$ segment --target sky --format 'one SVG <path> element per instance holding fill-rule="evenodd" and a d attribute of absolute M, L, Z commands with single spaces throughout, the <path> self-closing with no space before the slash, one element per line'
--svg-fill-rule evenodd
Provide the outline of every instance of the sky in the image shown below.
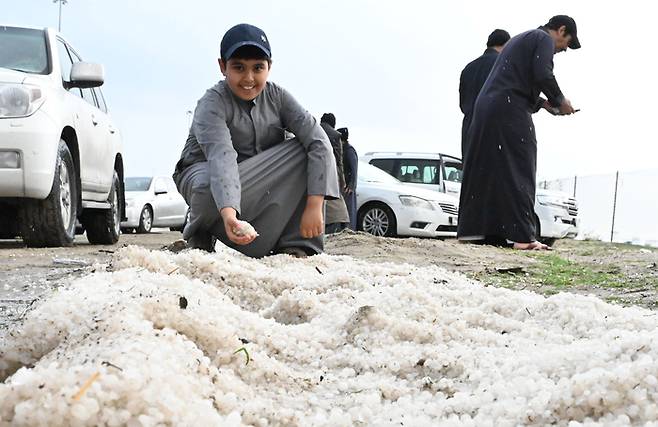
<path fill-rule="evenodd" d="M 580 112 L 572 116 L 554 117 L 543 111 L 534 115 L 538 142 L 538 179 L 657 168 L 658 146 L 652 124 L 658 91 L 653 80 L 656 68 L 654 18 L 657 14 L 652 2 L 585 2 L 471 1 L 465 2 L 336 0 L 328 2 L 294 0 L 237 2 L 201 0 L 69 0 L 62 11 L 62 33 L 86 61 L 103 63 L 107 77 L 103 89 L 114 123 L 122 130 L 126 176 L 170 175 L 185 143 L 193 109 L 204 92 L 222 78 L 217 62 L 221 37 L 234 24 L 246 22 L 263 28 L 272 44 L 273 63 L 270 79 L 285 88 L 318 119 L 325 112 L 335 113 L 338 127 L 350 128 L 350 140 L 360 154 L 369 151 L 397 151 L 442 152 L 459 156 L 462 115 L 458 103 L 459 74 L 465 65 L 485 51 L 487 35 L 495 28 L 504 28 L 513 35 L 546 23 L 553 14 L 568 14 L 576 20 L 582 49 L 556 54 L 554 71 L 564 94 Z M 2 0 L 1 24 L 57 28 L 58 5 L 49 0 Z"/>

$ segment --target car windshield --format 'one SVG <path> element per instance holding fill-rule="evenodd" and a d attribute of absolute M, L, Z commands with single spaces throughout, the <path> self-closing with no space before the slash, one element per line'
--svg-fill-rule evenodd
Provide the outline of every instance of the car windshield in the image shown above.
<path fill-rule="evenodd" d="M 125 180 L 125 191 L 146 191 L 149 189 L 152 179 L 151 177 L 127 177 Z"/>
<path fill-rule="evenodd" d="M 358 169 L 358 179 L 367 182 L 389 183 L 394 184 L 398 184 L 401 182 L 382 170 L 376 167 L 364 162 L 359 162 Z"/>
<path fill-rule="evenodd" d="M 50 69 L 45 35 L 43 30 L 28 29 L 24 28 L 4 27 L 0 26 L 0 67 L 28 73 L 39 74 L 47 74 Z"/>

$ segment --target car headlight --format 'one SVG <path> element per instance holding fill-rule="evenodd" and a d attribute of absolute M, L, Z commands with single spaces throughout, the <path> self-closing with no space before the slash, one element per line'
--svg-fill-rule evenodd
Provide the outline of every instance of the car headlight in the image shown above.
<path fill-rule="evenodd" d="M 399 196 L 401 203 L 405 206 L 417 208 L 422 208 L 431 210 L 435 209 L 433 205 L 428 200 L 421 198 L 413 196 Z"/>
<path fill-rule="evenodd" d="M 548 206 L 552 206 L 567 209 L 568 206 L 564 199 L 559 197 L 543 195 L 538 195 L 537 200 L 540 204 Z"/>
<path fill-rule="evenodd" d="M 43 104 L 45 100 L 45 95 L 40 87 L 26 84 L 0 84 L 0 118 L 13 118 L 26 117 L 31 115 L 39 109 Z"/>

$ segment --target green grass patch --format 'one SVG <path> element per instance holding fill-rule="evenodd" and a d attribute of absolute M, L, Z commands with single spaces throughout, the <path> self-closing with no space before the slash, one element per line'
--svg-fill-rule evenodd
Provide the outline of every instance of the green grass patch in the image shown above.
<path fill-rule="evenodd" d="M 581 288 L 598 287 L 618 288 L 628 286 L 628 284 L 619 268 L 610 266 L 594 266 L 565 259 L 556 254 L 528 252 L 521 255 L 532 257 L 536 262 L 525 268 L 523 272 L 484 272 L 476 274 L 475 278 L 487 283 L 511 289 L 521 289 L 529 286 L 545 288 L 540 292 L 545 293 L 550 289 L 557 291 L 566 290 L 573 287 Z"/>
<path fill-rule="evenodd" d="M 623 286 L 624 282 L 618 273 L 618 270 L 614 272 L 610 271 L 606 272 L 595 270 L 586 265 L 573 262 L 562 258 L 557 255 L 551 254 L 547 254 L 538 259 L 539 263 L 536 277 L 544 284 L 553 286 L 557 288 L 563 288 L 575 286 L 595 286 L 616 287 Z"/>

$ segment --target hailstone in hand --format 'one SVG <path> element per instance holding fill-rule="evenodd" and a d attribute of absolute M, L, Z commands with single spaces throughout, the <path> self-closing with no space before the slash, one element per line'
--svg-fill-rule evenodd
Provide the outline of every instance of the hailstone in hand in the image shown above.
<path fill-rule="evenodd" d="M 259 235 L 251 224 L 245 221 L 238 221 L 238 226 L 232 229 L 233 233 L 239 236 L 258 237 Z"/>

